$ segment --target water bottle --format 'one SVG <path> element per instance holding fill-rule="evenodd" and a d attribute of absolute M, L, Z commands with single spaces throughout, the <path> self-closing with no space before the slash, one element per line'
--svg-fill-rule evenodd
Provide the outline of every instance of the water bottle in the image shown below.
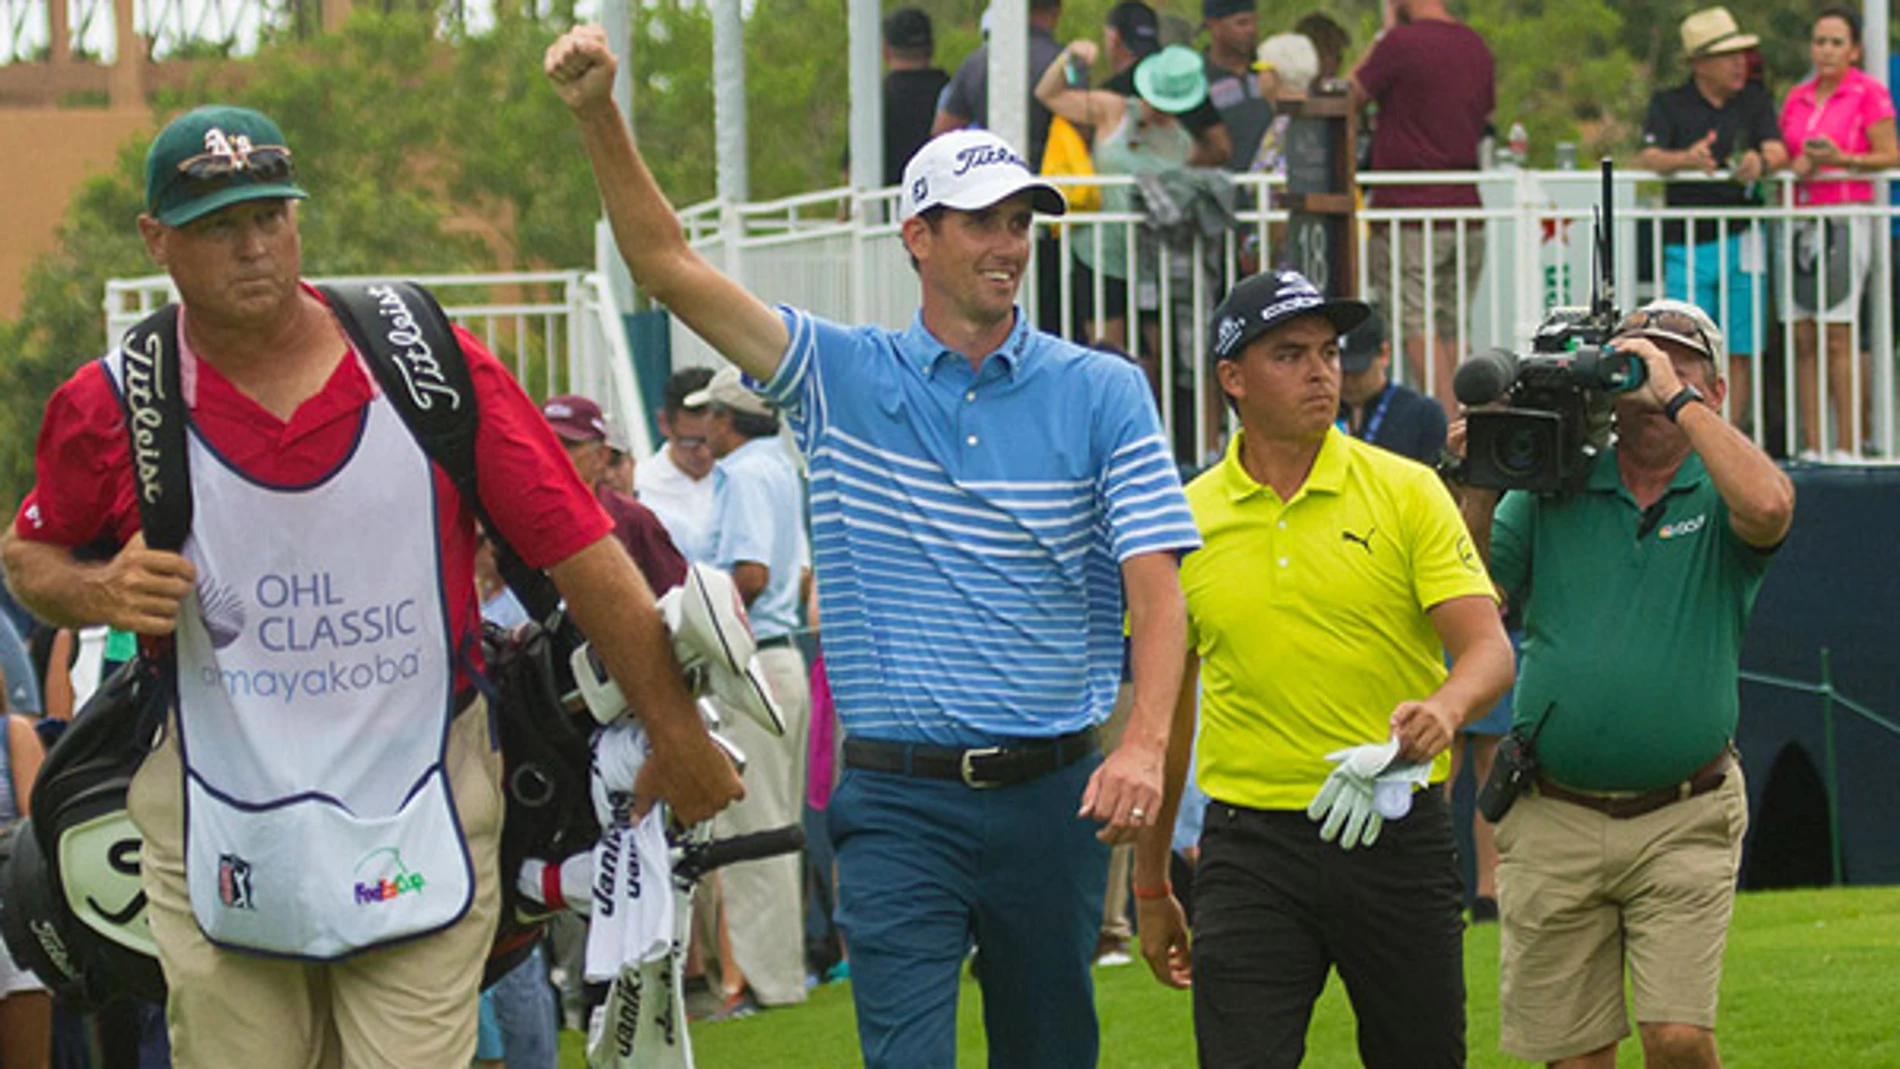
<path fill-rule="evenodd" d="M 1521 121 L 1515 121 L 1511 126 L 1508 133 L 1508 142 L 1511 153 L 1519 166 L 1527 166 L 1529 162 L 1528 147 L 1528 132 Z"/>

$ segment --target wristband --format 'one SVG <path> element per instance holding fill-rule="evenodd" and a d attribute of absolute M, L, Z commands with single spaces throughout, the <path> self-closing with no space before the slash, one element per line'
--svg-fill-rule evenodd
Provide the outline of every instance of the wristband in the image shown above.
<path fill-rule="evenodd" d="M 1678 422 L 1681 410 L 1692 402 L 1699 402 L 1704 400 L 1703 394 L 1693 385 L 1684 384 L 1680 390 L 1664 404 L 1662 411 L 1671 422 Z"/>
<path fill-rule="evenodd" d="M 541 882 L 544 904 L 551 910 L 560 911 L 568 908 L 562 889 L 562 866 L 558 864 L 546 864 L 542 871 Z"/>
<path fill-rule="evenodd" d="M 1156 900 L 1170 898 L 1173 894 L 1171 883 L 1165 880 L 1160 886 L 1146 888 L 1139 886 L 1133 886 L 1132 891 L 1135 898 L 1142 900 Z"/>

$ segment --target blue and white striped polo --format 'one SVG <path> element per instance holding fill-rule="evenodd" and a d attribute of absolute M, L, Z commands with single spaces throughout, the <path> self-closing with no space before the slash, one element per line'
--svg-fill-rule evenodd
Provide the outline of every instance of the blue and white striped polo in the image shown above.
<path fill-rule="evenodd" d="M 1012 335 L 976 369 L 928 333 L 919 316 L 905 332 L 838 326 L 793 309 L 782 309 L 792 342 L 763 394 L 782 408 L 810 467 L 814 562 L 823 612 L 823 648 L 837 709 L 847 732 L 867 737 L 957 745 L 1063 734 L 1102 721 L 1111 708 L 1120 673 L 1123 605 L 1119 563 L 1139 553 L 1189 551 L 1201 545 L 1145 379 L 1134 365 L 1028 328 L 1020 308 Z"/>

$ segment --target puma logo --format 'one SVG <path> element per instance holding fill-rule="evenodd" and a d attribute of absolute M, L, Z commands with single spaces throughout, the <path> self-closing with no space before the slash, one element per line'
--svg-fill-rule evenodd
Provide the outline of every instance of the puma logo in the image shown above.
<path fill-rule="evenodd" d="M 1376 533 L 1376 525 L 1368 530 L 1364 536 L 1356 535 L 1348 530 L 1342 530 L 1341 534 L 1344 541 L 1353 543 L 1361 546 L 1370 557 L 1372 553 L 1371 540 Z"/>

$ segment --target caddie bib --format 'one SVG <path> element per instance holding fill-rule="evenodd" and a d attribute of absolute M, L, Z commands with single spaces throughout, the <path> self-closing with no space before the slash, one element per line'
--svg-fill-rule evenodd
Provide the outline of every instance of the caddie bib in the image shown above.
<path fill-rule="evenodd" d="M 452 659 L 430 463 L 381 393 L 366 408 L 356 446 L 338 468 L 311 486 L 271 486 L 236 471 L 193 431 L 188 442 L 190 481 L 197 504 L 183 551 L 198 570 L 196 597 L 186 600 L 177 631 L 179 742 L 185 773 L 185 854 L 191 905 L 202 932 L 218 945 L 323 961 L 450 926 L 473 901 L 474 876 L 447 779 L 444 757 L 454 707 Z"/>

